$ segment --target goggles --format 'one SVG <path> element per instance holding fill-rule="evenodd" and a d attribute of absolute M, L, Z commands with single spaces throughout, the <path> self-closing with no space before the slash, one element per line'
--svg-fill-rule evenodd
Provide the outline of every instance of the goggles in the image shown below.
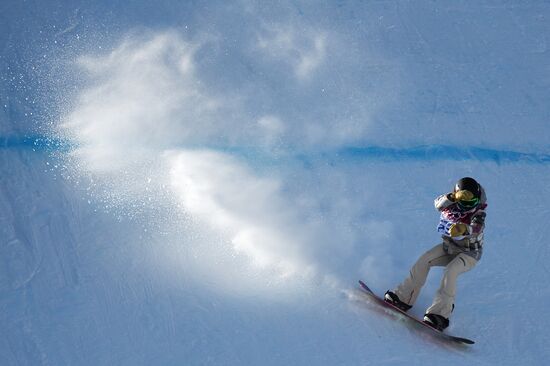
<path fill-rule="evenodd" d="M 474 198 L 470 200 L 462 200 L 458 201 L 458 205 L 464 208 L 468 208 L 468 209 L 476 207 L 480 202 L 480 199 L 478 198 Z"/>

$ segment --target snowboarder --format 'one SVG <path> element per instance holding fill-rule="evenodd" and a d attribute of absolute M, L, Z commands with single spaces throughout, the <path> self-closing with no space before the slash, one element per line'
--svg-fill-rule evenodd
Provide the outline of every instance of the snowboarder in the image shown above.
<path fill-rule="evenodd" d="M 484 223 L 486 214 L 484 210 L 487 206 L 484 188 L 475 179 L 468 177 L 463 177 L 456 183 L 453 192 L 436 197 L 434 204 L 437 210 L 441 212 L 438 230 L 442 235 L 443 241 L 422 255 L 412 267 L 408 277 L 392 291 L 386 291 L 384 300 L 406 311 L 413 306 L 432 266 L 443 266 L 445 269 L 441 283 L 432 304 L 426 311 L 424 322 L 438 330 L 442 330 L 448 327 L 450 315 L 454 308 L 457 276 L 473 268 L 482 257 Z"/>

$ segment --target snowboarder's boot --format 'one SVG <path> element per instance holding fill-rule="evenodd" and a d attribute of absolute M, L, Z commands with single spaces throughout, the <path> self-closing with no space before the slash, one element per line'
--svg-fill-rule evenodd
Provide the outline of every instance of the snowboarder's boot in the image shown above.
<path fill-rule="evenodd" d="M 440 331 L 442 331 L 449 326 L 449 320 L 440 315 L 436 314 L 425 314 L 423 321 L 426 324 Z"/>
<path fill-rule="evenodd" d="M 397 295 L 391 291 L 388 290 L 385 294 L 384 297 L 384 301 L 385 301 L 397 307 L 405 312 L 409 310 L 412 306 L 401 301 Z"/>

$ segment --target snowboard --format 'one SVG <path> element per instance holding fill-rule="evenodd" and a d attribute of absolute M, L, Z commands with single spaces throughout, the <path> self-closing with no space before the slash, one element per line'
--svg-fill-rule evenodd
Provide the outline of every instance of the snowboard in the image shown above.
<path fill-rule="evenodd" d="M 471 340 L 466 338 L 458 337 L 445 333 L 434 328 L 420 320 L 410 315 L 404 311 L 393 305 L 385 301 L 374 293 L 363 281 L 359 280 L 360 288 L 368 295 L 375 300 L 376 303 L 386 308 L 388 308 L 404 316 L 406 319 L 418 324 L 422 326 L 418 328 L 425 330 L 431 334 L 446 340 L 462 344 L 474 344 L 475 342 Z"/>

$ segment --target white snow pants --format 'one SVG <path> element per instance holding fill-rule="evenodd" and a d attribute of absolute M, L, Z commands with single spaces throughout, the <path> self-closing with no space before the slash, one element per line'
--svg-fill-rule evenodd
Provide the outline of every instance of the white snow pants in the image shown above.
<path fill-rule="evenodd" d="M 433 302 L 426 312 L 440 315 L 448 319 L 453 309 L 454 301 L 456 293 L 456 282 L 458 275 L 468 271 L 477 264 L 477 260 L 467 254 L 461 253 L 450 253 L 446 251 L 443 244 L 439 244 L 422 255 L 412 267 L 409 275 L 394 291 L 400 300 L 410 305 L 414 305 L 416 300 L 432 266 L 439 266 L 446 267 L 440 285 Z"/>

